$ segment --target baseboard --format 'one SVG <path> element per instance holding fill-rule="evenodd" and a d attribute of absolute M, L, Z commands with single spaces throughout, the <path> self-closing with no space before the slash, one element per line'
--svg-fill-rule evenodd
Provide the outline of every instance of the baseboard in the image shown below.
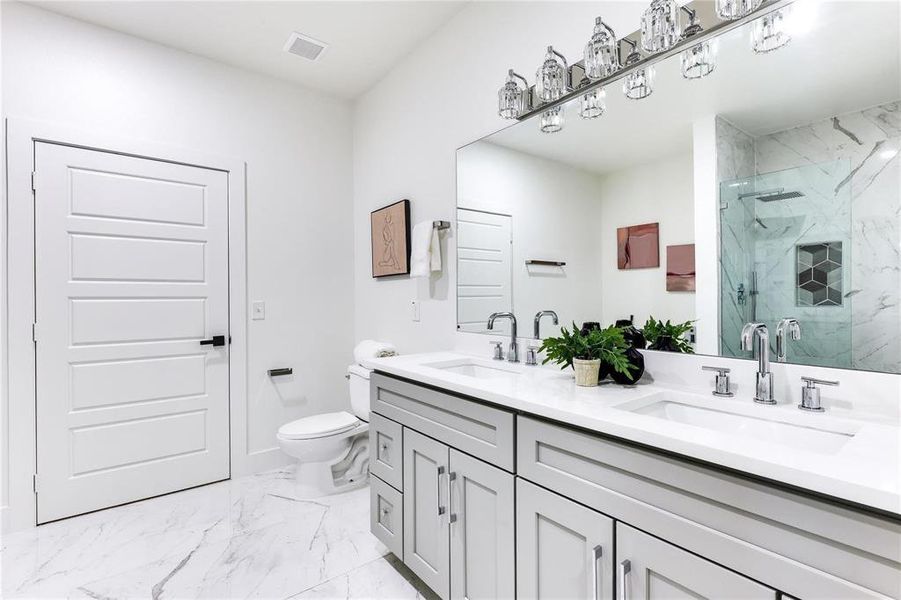
<path fill-rule="evenodd" d="M 261 450 L 250 453 L 241 461 L 242 465 L 238 466 L 233 463 L 231 477 L 236 478 L 286 466 L 293 463 L 293 459 L 282 452 L 279 447 L 269 448 L 270 449 Z"/>

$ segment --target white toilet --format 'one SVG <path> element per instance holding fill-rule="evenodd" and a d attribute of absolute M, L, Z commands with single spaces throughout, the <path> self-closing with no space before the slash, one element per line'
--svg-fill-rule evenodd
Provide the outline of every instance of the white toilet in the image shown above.
<path fill-rule="evenodd" d="M 354 414 L 344 411 L 313 415 L 287 423 L 279 429 L 277 437 L 282 450 L 297 461 L 296 469 L 297 493 L 308 498 L 312 498 L 340 492 L 364 485 L 368 481 L 369 379 L 371 371 L 359 365 L 350 365 L 347 373 L 351 405 Z"/>

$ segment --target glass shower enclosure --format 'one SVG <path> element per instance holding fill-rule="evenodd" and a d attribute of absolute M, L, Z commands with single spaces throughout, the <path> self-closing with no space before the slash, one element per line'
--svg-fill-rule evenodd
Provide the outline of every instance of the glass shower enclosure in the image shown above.
<path fill-rule="evenodd" d="M 771 353 L 775 353 L 775 332 L 780 319 L 796 318 L 801 325 L 801 339 L 787 343 L 788 362 L 831 367 L 850 367 L 852 363 L 852 312 L 853 292 L 851 285 L 852 198 L 850 184 L 851 168 L 848 159 L 788 169 L 720 183 L 720 352 L 721 356 L 750 357 L 740 346 L 740 332 L 746 322 L 765 322 L 770 332 Z"/>

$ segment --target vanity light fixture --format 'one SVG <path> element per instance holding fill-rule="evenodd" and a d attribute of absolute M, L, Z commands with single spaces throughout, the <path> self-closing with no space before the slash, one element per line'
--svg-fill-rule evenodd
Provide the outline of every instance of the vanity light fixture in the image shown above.
<path fill-rule="evenodd" d="M 552 102 L 560 98 L 571 89 L 570 74 L 568 64 L 564 56 L 554 50 L 552 46 L 548 46 L 543 65 L 536 71 L 536 82 L 535 89 L 539 99 L 543 102 Z"/>
<path fill-rule="evenodd" d="M 626 76 L 623 85 L 623 91 L 626 97 L 631 99 L 638 100 L 648 97 L 653 91 L 653 84 L 655 76 L 655 70 L 653 64 L 648 66 L 634 71 Z M 623 38 L 620 42 L 625 42 L 630 45 L 631 50 L 624 63 L 625 67 L 636 64 L 641 60 L 641 56 L 637 49 L 637 44 L 628 38 Z"/>
<path fill-rule="evenodd" d="M 698 79 L 710 74 L 715 69 L 716 49 L 715 42 L 707 40 L 684 50 L 680 55 L 681 73 L 685 79 Z M 682 39 L 687 39 L 702 32 L 703 29 L 698 21 L 696 11 L 684 6 L 680 8 L 689 15 L 689 26 L 683 31 Z"/>
<path fill-rule="evenodd" d="M 605 97 L 606 99 L 606 91 L 602 88 L 596 88 L 589 91 L 582 96 L 580 100 L 580 110 L 579 115 L 584 119 L 592 119 L 602 116 L 606 110 Z"/>
<path fill-rule="evenodd" d="M 563 106 L 558 106 L 544 111 L 540 118 L 540 130 L 544 133 L 555 133 L 561 131 L 563 127 L 564 121 Z"/>
<path fill-rule="evenodd" d="M 751 30 L 752 49 L 755 53 L 762 54 L 769 53 L 785 46 L 791 41 L 791 36 L 788 30 L 787 7 L 769 13 L 752 22 Z"/>
<path fill-rule="evenodd" d="M 620 66 L 615 33 L 601 18 L 597 16 L 593 33 L 584 50 L 584 63 L 585 75 L 590 80 L 597 80 L 608 76 L 619 70 Z"/>
<path fill-rule="evenodd" d="M 676 0 L 652 0 L 650 6 L 644 11 L 641 21 L 641 45 L 644 51 L 653 54 L 667 50 L 674 46 L 680 39 L 681 32 L 680 25 L 680 8 Z"/>
<path fill-rule="evenodd" d="M 715 7 L 717 14 L 722 20 L 734 20 L 742 18 L 746 16 L 758 8 L 762 5 L 762 0 L 716 0 Z"/>
<path fill-rule="evenodd" d="M 528 93 L 529 87 L 527 80 L 510 68 L 505 84 L 498 90 L 498 115 L 505 119 L 517 119 L 523 112 L 526 104 L 525 99 Z M 520 87 L 517 79 L 523 82 L 523 87 Z"/>

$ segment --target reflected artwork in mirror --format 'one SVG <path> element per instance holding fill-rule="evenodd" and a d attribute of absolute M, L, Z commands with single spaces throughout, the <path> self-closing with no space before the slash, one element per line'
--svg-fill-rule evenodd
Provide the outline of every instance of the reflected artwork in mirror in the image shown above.
<path fill-rule="evenodd" d="M 509 310 L 526 323 L 543 310 L 554 310 L 563 324 L 633 322 L 639 328 L 651 318 L 694 326 L 683 339 L 696 353 L 750 359 L 739 343 L 746 322 L 764 323 L 773 332 L 785 321 L 798 322 L 804 336 L 787 346 L 787 363 L 901 373 L 901 40 L 899 2 L 798 1 L 760 4 L 759 12 L 743 19 L 737 14 L 754 3 L 718 3 L 732 21 L 709 21 L 716 11 L 692 2 L 711 37 L 696 34 L 717 62 L 700 77 L 687 77 L 685 50 L 691 48 L 683 22 L 684 45 L 652 54 L 641 49 L 640 63 L 628 64 L 555 103 L 561 127 L 551 136 L 540 131 L 542 104 L 525 107 L 520 122 L 460 149 L 457 154 L 458 252 L 458 330 L 485 333 L 488 314 Z M 620 91 L 634 67 L 654 70 L 653 93 L 636 103 Z M 584 102 L 585 94 L 604 85 L 603 105 Z M 544 321 L 541 337 L 558 336 L 560 327 Z M 654 251 L 643 243 L 650 239 L 642 224 L 655 224 Z M 566 263 L 561 266 L 528 265 L 537 258 Z M 622 52 L 629 53 L 639 34 L 630 34 Z M 646 26 L 650 40 L 667 41 Z M 574 41 L 585 32 L 574 23 Z"/>

